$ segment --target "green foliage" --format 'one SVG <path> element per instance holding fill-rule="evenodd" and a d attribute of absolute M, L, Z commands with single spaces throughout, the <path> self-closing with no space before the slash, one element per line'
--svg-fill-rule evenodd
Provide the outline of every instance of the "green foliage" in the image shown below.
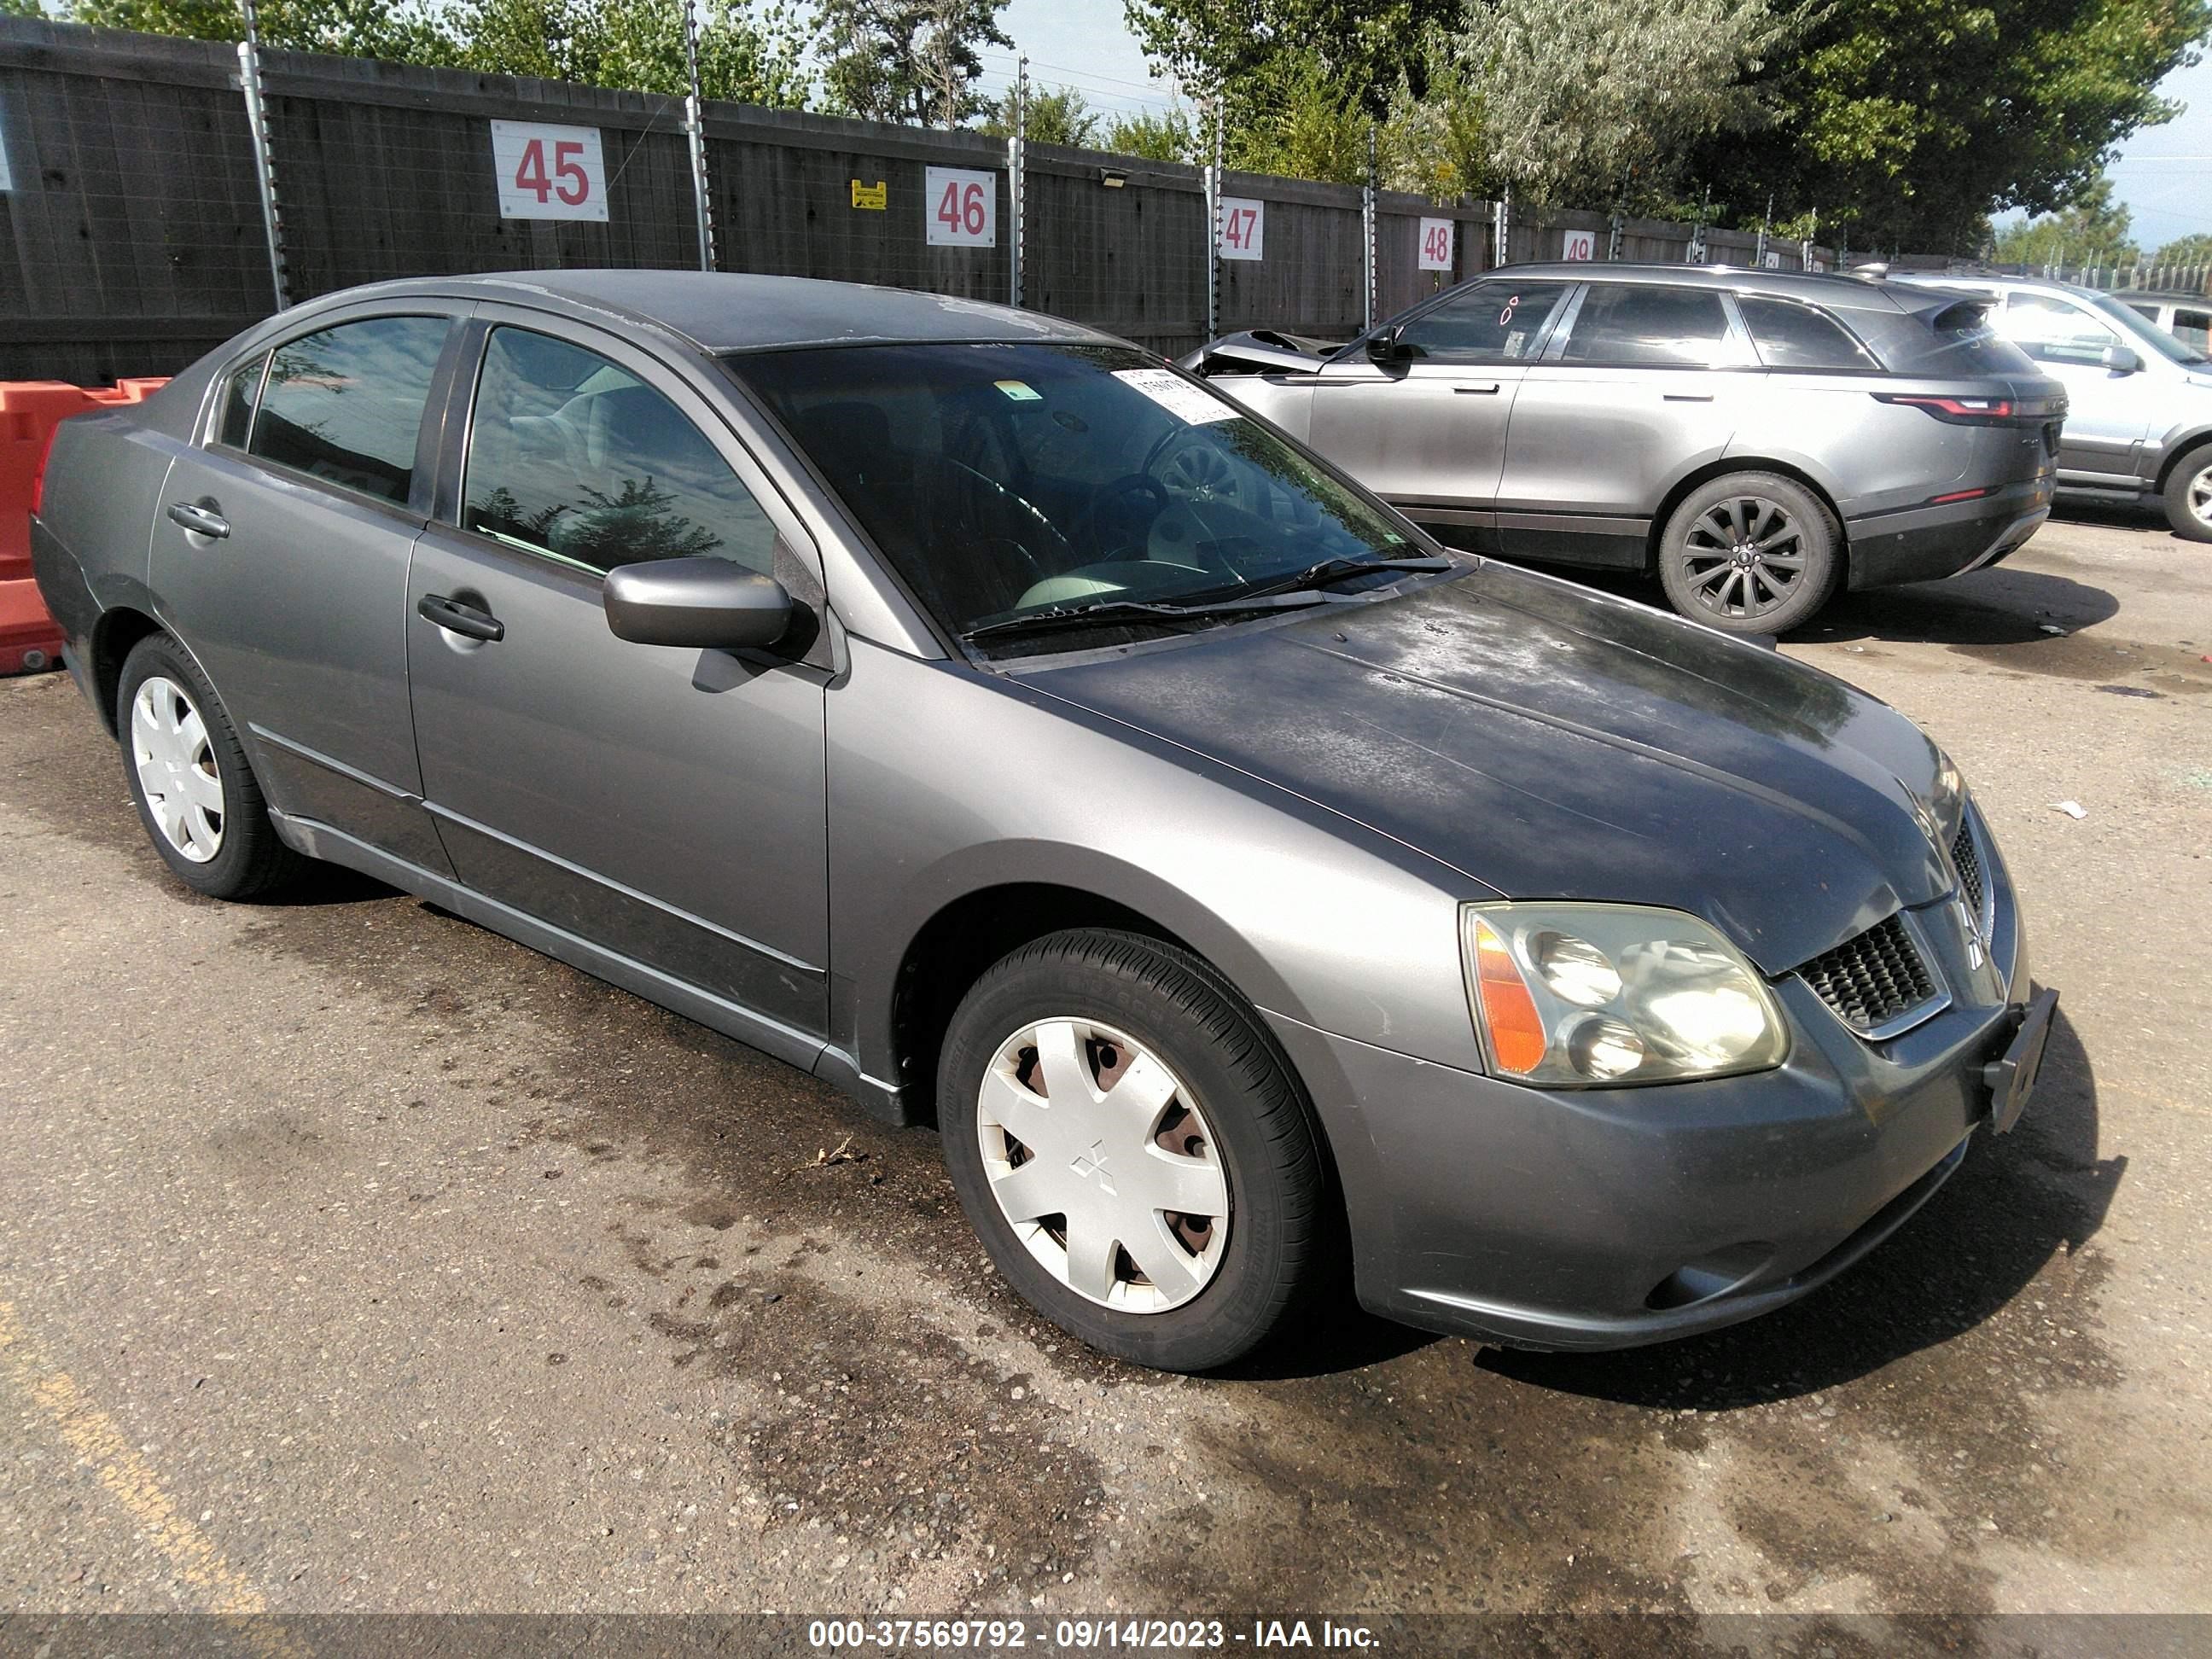
<path fill-rule="evenodd" d="M 0 0 L 0 16 L 15 16 L 32 18 L 45 18 L 46 13 L 40 0 Z"/>
<path fill-rule="evenodd" d="M 2030 219 L 2007 228 L 1996 237 L 1994 257 L 2000 263 L 2034 265 L 2112 266 L 2134 264 L 2141 252 L 2130 236 L 2130 216 L 2125 206 L 2112 202 L 2110 180 L 2100 178 L 2060 213 Z"/>
<path fill-rule="evenodd" d="M 427 0 L 407 0 L 395 6 L 382 0 L 267 0 L 256 7 L 258 34 L 264 44 L 273 46 L 418 63 L 448 64 L 455 60 L 457 41 L 443 14 Z M 70 0 L 59 15 L 77 23 L 210 40 L 238 40 L 244 37 L 243 15 L 235 0 Z"/>
<path fill-rule="evenodd" d="M 1195 92 L 1237 98 L 1238 82 L 1255 76 L 1278 79 L 1277 100 L 1307 73 L 1285 58 L 1310 59 L 1342 96 L 1376 118 L 1387 113 L 1393 88 L 1410 73 L 1420 85 L 1425 33 L 1432 26 L 1457 18 L 1463 0 L 1123 0 L 1128 26 L 1151 61 L 1173 73 Z"/>
<path fill-rule="evenodd" d="M 1334 73 L 1317 52 L 1293 49 L 1277 54 L 1264 68 L 1234 82 L 1223 98 L 1224 164 L 1242 170 L 1337 183 L 1361 183 L 1368 177 L 1370 134 L 1376 126 L 1354 81 Z"/>
<path fill-rule="evenodd" d="M 1097 148 L 1103 114 L 1091 107 L 1082 91 L 1070 86 L 1050 90 L 1033 85 L 1029 91 L 1024 131 L 1028 142 L 1079 148 Z M 981 125 L 981 131 L 992 137 L 1007 137 L 1012 131 L 1015 93 L 1011 86 Z"/>
<path fill-rule="evenodd" d="M 2159 247 L 2148 262 L 2154 264 L 2169 266 L 2212 266 L 2212 234 L 2196 233 L 2168 242 Z"/>
<path fill-rule="evenodd" d="M 1777 124 L 1757 142 L 1707 141 L 1690 169 L 1743 212 L 1773 197 L 1798 208 L 1821 207 L 1825 226 L 1847 230 L 1853 243 L 1969 252 L 1984 216 L 2012 206 L 2048 212 L 2062 207 L 2095 179 L 2112 146 L 2138 128 L 2171 118 L 2176 109 L 2154 89 L 2212 28 L 2212 0 L 1854 0 L 1808 14 L 1801 50 L 1769 65 L 1757 86 L 1777 109 Z"/>
<path fill-rule="evenodd" d="M 1113 117 L 1108 125 L 1103 147 L 1116 154 L 1161 161 L 1203 164 L 1196 129 L 1189 115 L 1179 106 L 1158 114 L 1146 112 Z"/>
<path fill-rule="evenodd" d="M 1006 0 L 821 0 L 815 18 L 826 64 L 823 76 L 832 109 L 864 118 L 951 127 L 988 112 L 993 106 L 974 88 L 981 68 L 977 49 L 984 45 L 1012 46 L 997 19 Z"/>

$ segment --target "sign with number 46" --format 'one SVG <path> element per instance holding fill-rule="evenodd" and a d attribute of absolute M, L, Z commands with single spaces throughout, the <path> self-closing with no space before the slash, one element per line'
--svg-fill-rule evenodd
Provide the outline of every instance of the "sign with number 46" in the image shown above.
<path fill-rule="evenodd" d="M 609 216 L 600 133 L 594 128 L 495 120 L 490 123 L 501 217 L 505 218 L 607 222 Z"/>
<path fill-rule="evenodd" d="M 997 173 L 933 167 L 927 167 L 924 203 L 927 217 L 927 246 L 996 246 Z"/>

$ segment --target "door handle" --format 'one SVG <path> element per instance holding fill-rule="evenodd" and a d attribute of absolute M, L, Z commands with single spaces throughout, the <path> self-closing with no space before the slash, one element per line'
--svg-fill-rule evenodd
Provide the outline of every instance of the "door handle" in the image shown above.
<path fill-rule="evenodd" d="M 1714 394 L 1709 393 L 1662 393 L 1662 400 L 1667 401 L 1695 402 L 1711 402 L 1714 400 Z"/>
<path fill-rule="evenodd" d="M 216 512 L 196 502 L 173 502 L 167 507 L 167 516 L 173 522 L 190 532 L 216 539 L 227 538 L 230 533 L 230 525 Z"/>
<path fill-rule="evenodd" d="M 1493 382 L 1481 385 L 1455 385 L 1453 390 L 1457 395 L 1487 395 L 1498 393 L 1501 384 Z"/>
<path fill-rule="evenodd" d="M 504 625 L 485 611 L 447 596 L 427 594 L 418 601 L 418 614 L 443 629 L 477 641 L 495 642 L 504 639 Z"/>

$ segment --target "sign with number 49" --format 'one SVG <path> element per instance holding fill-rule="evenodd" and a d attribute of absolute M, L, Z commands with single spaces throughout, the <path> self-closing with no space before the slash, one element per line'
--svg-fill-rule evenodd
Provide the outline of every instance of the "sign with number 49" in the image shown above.
<path fill-rule="evenodd" d="M 600 133 L 594 128 L 495 120 L 490 123 L 501 217 L 505 218 L 606 222 L 609 216 Z"/>
<path fill-rule="evenodd" d="M 927 167 L 924 203 L 927 217 L 927 245 L 986 247 L 996 246 L 997 173 L 933 167 Z"/>

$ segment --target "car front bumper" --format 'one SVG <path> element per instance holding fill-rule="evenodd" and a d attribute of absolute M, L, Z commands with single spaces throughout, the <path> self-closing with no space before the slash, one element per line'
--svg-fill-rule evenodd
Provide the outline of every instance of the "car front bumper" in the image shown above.
<path fill-rule="evenodd" d="M 1958 1002 L 1899 1036 L 1876 1044 L 1855 1036 L 1794 975 L 1776 982 L 1796 1034 L 1790 1059 L 1777 1071 L 1690 1084 L 1585 1091 L 1534 1090 L 1339 1037 L 1276 1015 L 1268 1018 L 1322 1115 L 1343 1185 L 1361 1303 L 1387 1318 L 1509 1346 L 1603 1350 L 1670 1340 L 1748 1319 L 1803 1295 L 1847 1267 L 1902 1225 L 1957 1168 L 1991 1113 L 1991 1078 L 2021 1023 L 2029 989 L 2021 931 L 2008 893 L 1991 955 L 2010 993 L 1988 1006 Z"/>

